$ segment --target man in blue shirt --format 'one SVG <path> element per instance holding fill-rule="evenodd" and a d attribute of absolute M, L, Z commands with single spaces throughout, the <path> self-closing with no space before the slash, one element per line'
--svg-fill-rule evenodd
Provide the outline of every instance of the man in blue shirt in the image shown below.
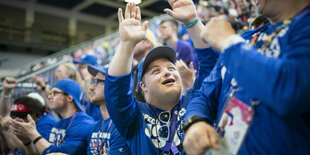
<path fill-rule="evenodd" d="M 100 110 L 100 108 L 94 104 L 91 104 L 89 101 L 89 92 L 88 92 L 90 84 L 91 77 L 92 76 L 88 73 L 87 68 L 89 65 L 97 66 L 98 65 L 98 61 L 96 57 L 92 55 L 86 54 L 79 59 L 72 61 L 77 64 L 77 69 L 81 76 L 84 82 L 84 85 L 82 86 L 84 93 L 85 96 L 83 98 L 82 103 L 81 101 L 82 106 L 87 114 L 93 118 L 96 121 L 101 119 Z"/>
<path fill-rule="evenodd" d="M 58 152 L 69 154 L 86 154 L 87 146 L 87 137 L 94 123 L 93 119 L 85 113 L 80 103 L 83 95 L 82 89 L 77 82 L 70 79 L 62 79 L 57 81 L 48 97 L 49 101 L 48 105 L 50 109 L 60 114 L 62 118 L 51 130 L 48 139 L 44 139 L 36 130 L 34 122 L 31 117 L 28 117 L 29 123 L 25 123 L 12 120 L 12 129 L 17 135 L 21 135 L 29 138 L 40 154 L 45 154 L 49 153 Z"/>
<path fill-rule="evenodd" d="M 187 122 L 184 128 L 188 129 L 184 141 L 184 147 L 187 152 L 193 154 L 202 154 L 211 147 L 217 148 L 217 137 L 211 137 L 212 124 L 221 124 L 222 116 L 230 115 L 231 120 L 228 126 L 232 126 L 237 119 L 230 111 L 227 107 L 235 103 L 241 104 L 248 108 L 249 112 L 255 111 L 252 118 L 244 121 L 251 121 L 247 129 L 239 126 L 242 129 L 247 132 L 241 144 L 238 148 L 234 148 L 240 154 L 306 154 L 309 152 L 310 138 L 309 126 L 310 122 L 310 106 L 309 102 L 310 90 L 310 51 L 309 53 L 310 45 L 310 0 L 304 0 L 287 1 L 279 0 L 257 0 L 257 6 L 262 14 L 271 19 L 272 25 L 267 24 L 257 29 L 248 31 L 241 36 L 235 35 L 235 32 L 225 18 L 214 18 L 207 24 L 205 29 L 202 33 L 202 39 L 207 42 L 214 48 L 222 53 L 216 65 L 212 71 L 209 77 L 205 79 L 201 87 L 201 90 L 196 92 L 189 105 L 186 114 Z M 197 18 L 195 8 L 191 0 L 170 1 L 173 10 L 167 9 L 166 12 L 172 16 L 184 22 L 190 23 Z M 226 135 L 231 130 L 220 130 L 220 134 Z M 234 138 L 241 137 L 237 131 Z M 223 126 L 227 129 L 227 125 Z"/>
<path fill-rule="evenodd" d="M 208 76 L 216 61 L 218 54 L 211 51 L 197 50 L 202 68 L 199 72 L 193 88 L 188 90 L 184 95 L 181 95 L 181 89 L 180 76 L 174 64 L 176 58 L 176 54 L 172 48 L 165 46 L 156 47 L 149 52 L 140 63 L 138 69 L 138 79 L 147 103 L 137 102 L 132 95 L 130 89 L 131 71 L 133 54 L 133 49 L 138 42 L 144 38 L 145 33 L 147 26 L 147 21 L 141 27 L 140 22 L 141 18 L 140 9 L 133 4 L 127 4 L 125 14 L 125 20 L 122 14 L 122 10 L 119 8 L 118 15 L 120 24 L 119 31 L 121 40 L 114 57 L 110 65 L 108 73 L 105 79 L 105 91 L 106 105 L 109 112 L 110 116 L 121 135 L 127 140 L 132 154 L 161 154 L 165 153 L 176 154 L 183 154 L 182 143 L 182 139 L 184 135 L 182 128 L 183 117 L 186 111 L 186 106 L 189 101 L 191 94 L 195 92 L 199 88 L 203 78 Z M 196 44 L 200 47 L 200 43 Z"/>
<path fill-rule="evenodd" d="M 105 102 L 104 89 L 105 76 L 108 69 L 107 66 L 101 69 L 95 66 L 89 65 L 88 67 L 88 71 L 92 76 L 92 81 L 90 87 L 90 101 L 94 104 L 100 107 L 102 118 L 98 121 L 96 123 L 93 127 L 87 139 L 87 155 L 109 154 L 114 155 L 120 154 L 125 155 L 131 154 L 129 148 L 124 138 L 120 135 L 111 119 L 107 110 Z"/>

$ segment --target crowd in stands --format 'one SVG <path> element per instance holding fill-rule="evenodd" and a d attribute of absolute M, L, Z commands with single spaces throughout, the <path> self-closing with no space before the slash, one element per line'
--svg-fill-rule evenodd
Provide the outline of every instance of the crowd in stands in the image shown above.
<path fill-rule="evenodd" d="M 14 77 L 6 77 L 3 81 L 3 88 L 0 98 L 0 150 L 2 154 L 92 154 L 131 154 L 135 155 L 154 154 L 192 155 L 215 154 L 305 154 L 310 151 L 310 107 L 308 98 L 310 90 L 310 25 L 310 0 L 268 0 L 220 0 L 200 1 L 197 5 L 191 0 L 167 0 L 171 7 L 162 11 L 168 15 L 150 27 L 148 21 L 142 22 L 140 8 L 133 3 L 128 3 L 124 10 L 118 8 L 119 35 L 109 41 L 96 41 L 60 58 L 51 58 L 32 67 L 32 73 L 63 59 L 72 59 L 72 62 L 62 63 L 48 74 L 34 76 L 28 81 L 36 84 L 36 89 L 18 96 L 12 94 L 19 82 Z M 55 78 L 55 82 L 50 82 L 50 78 Z"/>

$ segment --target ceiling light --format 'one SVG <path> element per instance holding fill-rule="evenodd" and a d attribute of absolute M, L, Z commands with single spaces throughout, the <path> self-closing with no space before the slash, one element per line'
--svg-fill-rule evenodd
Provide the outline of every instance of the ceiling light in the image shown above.
<path fill-rule="evenodd" d="M 124 0 L 125 2 L 130 3 L 140 4 L 141 2 L 141 0 Z"/>

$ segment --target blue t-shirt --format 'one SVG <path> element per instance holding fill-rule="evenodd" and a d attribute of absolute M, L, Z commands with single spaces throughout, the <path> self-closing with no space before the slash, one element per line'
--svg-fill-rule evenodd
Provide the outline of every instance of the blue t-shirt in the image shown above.
<path fill-rule="evenodd" d="M 186 110 L 186 106 L 189 102 L 192 93 L 199 89 L 203 79 L 209 74 L 217 60 L 218 53 L 211 50 L 201 49 L 197 49 L 201 68 L 195 81 L 193 88 L 187 90 L 185 94 L 181 98 L 180 102 L 170 111 L 164 111 L 146 103 L 137 102 L 132 95 L 130 88 L 130 84 L 131 74 L 124 75 L 118 77 L 106 75 L 105 89 L 106 103 L 110 116 L 119 132 L 127 141 L 132 154 L 145 154 L 149 155 L 153 154 L 172 153 L 171 146 L 175 144 L 174 150 L 184 153 L 182 146 L 182 141 L 184 134 L 182 129 L 183 117 Z M 160 116 L 165 113 L 167 114 L 165 118 Z"/>
<path fill-rule="evenodd" d="M 36 123 L 36 129 L 43 138 L 48 139 L 49 134 L 52 128 L 57 122 L 57 121 L 52 115 L 48 114 L 41 116 L 37 122 Z M 17 149 L 15 149 L 14 154 L 15 155 L 25 155 Z"/>
<path fill-rule="evenodd" d="M 93 127 L 87 139 L 87 154 L 90 155 L 96 155 L 104 153 L 112 155 L 126 155 L 130 154 L 130 151 L 126 141 L 123 137 L 121 137 L 114 124 L 110 118 L 106 120 L 102 119 L 96 122 L 96 123 Z"/>
<path fill-rule="evenodd" d="M 300 13 L 294 18 L 290 24 L 283 26 L 266 49 L 262 51 L 263 40 L 280 26 L 285 23 L 282 22 L 272 25 L 267 24 L 260 28 L 246 32 L 241 36 L 249 41 L 257 34 L 259 35 L 254 47 L 246 43 L 240 43 L 230 46 L 220 57 L 209 77 L 204 80 L 200 90 L 195 93 L 187 109 L 186 118 L 196 115 L 207 119 L 211 123 L 218 123 L 228 95 L 231 93 L 232 83 L 237 83 L 239 87 L 234 96 L 249 105 L 251 100 L 259 101 L 258 105 L 254 106 L 255 113 L 251 125 L 240 149 L 238 154 L 308 154 L 310 143 L 310 98 L 310 29 L 310 14 L 308 5 L 308 11 Z"/>
<path fill-rule="evenodd" d="M 53 127 L 51 131 L 48 139 L 47 139 L 52 145 L 44 150 L 43 153 L 44 154 L 55 152 L 59 152 L 69 154 L 71 155 L 76 154 L 86 154 L 87 146 L 87 137 L 89 134 L 93 125 L 94 125 L 94 120 L 84 112 L 77 112 L 71 117 L 66 119 L 62 119 Z"/>

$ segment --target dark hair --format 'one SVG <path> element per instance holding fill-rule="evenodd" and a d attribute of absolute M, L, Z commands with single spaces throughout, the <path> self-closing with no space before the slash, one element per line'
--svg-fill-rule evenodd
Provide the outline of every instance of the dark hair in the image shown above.
<path fill-rule="evenodd" d="M 270 23 L 269 19 L 261 15 L 262 16 L 258 16 L 251 24 L 251 27 L 257 28 L 261 25 L 265 25 L 264 24 Z"/>
<path fill-rule="evenodd" d="M 11 116 L 22 118 L 26 118 L 27 116 L 27 114 L 33 114 L 38 118 L 44 114 L 45 110 L 45 108 L 40 101 L 31 97 L 25 96 L 21 97 L 20 97 L 15 100 L 14 103 L 22 104 L 30 108 L 30 112 L 11 112 Z"/>
<path fill-rule="evenodd" d="M 165 19 L 161 21 L 160 24 L 161 25 L 166 22 L 168 22 L 177 27 L 178 27 L 178 22 L 172 19 Z"/>

